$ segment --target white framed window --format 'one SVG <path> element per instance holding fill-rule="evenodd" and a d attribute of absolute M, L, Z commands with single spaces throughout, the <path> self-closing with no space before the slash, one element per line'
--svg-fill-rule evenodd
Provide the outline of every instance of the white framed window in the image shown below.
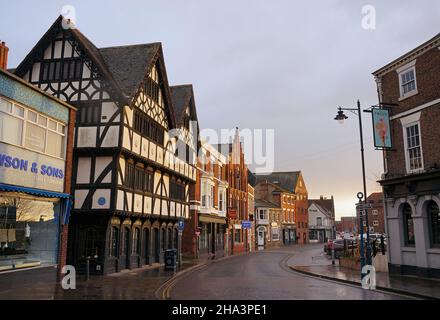
<path fill-rule="evenodd" d="M 65 158 L 65 124 L 59 122 L 37 112 L 12 102 L 0 97 L 0 141 L 19 146 L 56 157 L 61 158 Z"/>
<path fill-rule="evenodd" d="M 259 220 L 263 220 L 267 219 L 266 210 L 264 209 L 259 209 Z"/>
<path fill-rule="evenodd" d="M 202 196 L 201 206 L 205 208 L 207 207 L 207 185 L 206 181 L 202 181 L 202 188 L 201 192 Z"/>
<path fill-rule="evenodd" d="M 220 212 L 224 212 L 226 208 L 225 202 L 226 198 L 226 193 L 224 189 L 219 189 L 219 210 Z"/>
<path fill-rule="evenodd" d="M 419 122 L 408 124 L 408 125 L 404 126 L 404 143 L 405 149 L 406 167 L 408 173 L 415 172 L 423 170 L 423 159 L 422 152 L 421 137 L 420 126 Z"/>
<path fill-rule="evenodd" d="M 366 225 L 366 221 L 364 219 L 363 224 L 364 228 Z"/>
<path fill-rule="evenodd" d="M 377 220 L 373 220 L 373 226 L 379 226 L 379 221 Z"/>
<path fill-rule="evenodd" d="M 399 84 L 400 96 L 399 100 L 402 100 L 418 93 L 417 88 L 416 71 L 415 66 L 416 60 L 414 60 L 409 63 L 397 69 L 398 76 L 399 80 Z"/>
<path fill-rule="evenodd" d="M 372 211 L 372 215 L 378 215 L 378 210 L 377 209 L 373 209 Z"/>

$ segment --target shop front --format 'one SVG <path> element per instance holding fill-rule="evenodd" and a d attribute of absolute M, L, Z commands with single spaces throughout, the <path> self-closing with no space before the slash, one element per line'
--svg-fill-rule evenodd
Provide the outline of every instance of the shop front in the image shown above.
<path fill-rule="evenodd" d="M 224 256 L 225 252 L 225 244 L 226 222 L 226 218 L 212 215 L 199 214 L 199 225 L 198 232 L 199 230 L 198 243 L 199 257 L 212 258 L 216 258 Z"/>

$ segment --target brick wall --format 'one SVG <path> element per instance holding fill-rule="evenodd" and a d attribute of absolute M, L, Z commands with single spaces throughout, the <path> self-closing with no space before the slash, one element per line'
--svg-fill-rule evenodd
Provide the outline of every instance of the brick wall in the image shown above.
<path fill-rule="evenodd" d="M 437 45 L 416 58 L 415 66 L 417 87 L 418 94 L 399 101 L 400 94 L 398 73 L 394 69 L 381 76 L 382 100 L 383 102 L 399 104 L 392 107 L 391 116 L 407 111 L 411 109 L 440 98 L 440 50 Z M 440 103 L 421 110 L 420 127 L 422 139 L 422 144 L 424 167 L 428 168 L 440 163 L 440 145 L 438 142 L 440 135 L 440 126 L 437 125 L 440 120 Z M 391 124 L 393 145 L 395 150 L 386 152 L 388 173 L 387 177 L 400 176 L 406 174 L 404 142 L 404 138 L 403 131 L 400 119 L 394 119 Z"/>

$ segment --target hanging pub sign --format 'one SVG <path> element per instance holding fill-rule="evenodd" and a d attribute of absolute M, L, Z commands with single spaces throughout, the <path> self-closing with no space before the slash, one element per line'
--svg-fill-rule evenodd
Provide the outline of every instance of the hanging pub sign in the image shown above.
<path fill-rule="evenodd" d="M 374 139 L 374 144 L 375 148 L 385 149 L 392 148 L 391 133 L 389 111 L 389 109 L 383 108 L 372 108 L 373 133 Z"/>

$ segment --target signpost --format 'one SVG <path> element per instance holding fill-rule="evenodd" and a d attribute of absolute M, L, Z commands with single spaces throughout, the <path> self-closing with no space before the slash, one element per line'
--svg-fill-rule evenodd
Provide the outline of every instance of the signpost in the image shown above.
<path fill-rule="evenodd" d="M 178 258 L 178 263 L 180 267 L 181 265 L 181 261 L 182 243 L 182 236 L 184 228 L 184 220 L 181 216 L 178 221 Z"/>

